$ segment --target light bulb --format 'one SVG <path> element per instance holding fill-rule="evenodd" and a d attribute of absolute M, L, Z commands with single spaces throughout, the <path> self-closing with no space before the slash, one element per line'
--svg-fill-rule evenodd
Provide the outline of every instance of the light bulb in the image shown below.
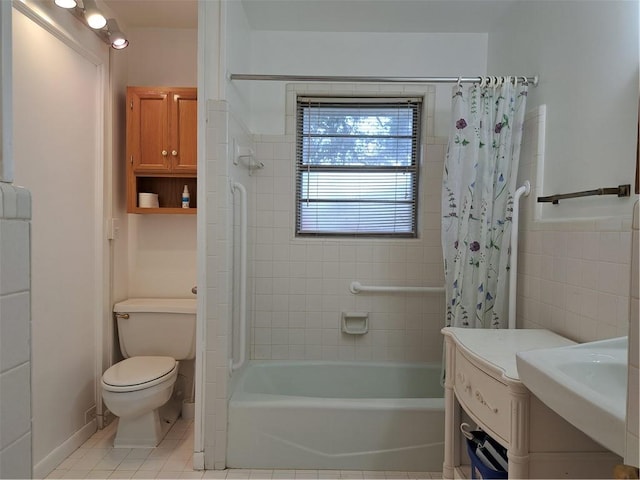
<path fill-rule="evenodd" d="M 77 4 L 76 0 L 54 0 L 54 2 L 57 6 L 62 8 L 69 9 L 76 8 Z"/>
<path fill-rule="evenodd" d="M 94 0 L 84 0 L 84 4 L 85 10 L 84 12 L 85 18 L 89 26 L 94 29 L 101 29 L 107 24 L 107 20 L 104 16 L 98 9 Z"/>
<path fill-rule="evenodd" d="M 110 38 L 112 48 L 119 50 L 127 47 L 129 43 L 124 34 L 119 28 L 116 19 L 110 18 L 107 22 L 107 29 L 109 33 L 109 40 Z"/>
<path fill-rule="evenodd" d="M 115 49 L 123 49 L 127 47 L 129 43 L 125 38 L 115 38 L 117 39 L 113 40 L 111 46 Z"/>

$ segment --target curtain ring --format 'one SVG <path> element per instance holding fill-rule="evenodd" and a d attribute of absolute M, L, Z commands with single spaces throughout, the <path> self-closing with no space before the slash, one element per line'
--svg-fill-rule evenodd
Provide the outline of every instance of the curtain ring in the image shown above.
<path fill-rule="evenodd" d="M 524 86 L 528 86 L 529 84 L 527 77 L 525 77 L 527 76 L 523 77 L 523 84 Z"/>
<path fill-rule="evenodd" d="M 461 85 L 462 81 L 460 75 L 457 80 L 457 85 L 459 88 L 463 85 Z"/>
<path fill-rule="evenodd" d="M 518 84 L 518 77 L 516 76 L 513 77 L 514 88 L 517 88 Z"/>

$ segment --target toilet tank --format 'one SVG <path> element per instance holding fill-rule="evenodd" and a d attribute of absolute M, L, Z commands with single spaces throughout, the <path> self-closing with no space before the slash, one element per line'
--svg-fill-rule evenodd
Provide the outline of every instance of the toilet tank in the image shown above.
<path fill-rule="evenodd" d="M 195 355 L 196 309 L 196 299 L 139 298 L 126 300 L 115 304 L 114 309 L 117 320 L 119 341 L 122 354 L 126 358 L 134 356 L 169 356 L 179 360 L 193 359 Z"/>

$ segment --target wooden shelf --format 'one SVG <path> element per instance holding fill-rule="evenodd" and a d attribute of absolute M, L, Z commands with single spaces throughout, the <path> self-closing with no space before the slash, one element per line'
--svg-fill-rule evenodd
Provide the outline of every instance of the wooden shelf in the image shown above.
<path fill-rule="evenodd" d="M 182 208 L 182 193 L 185 184 L 189 190 L 189 195 L 190 199 L 189 206 L 192 208 L 198 208 L 198 180 L 193 177 L 151 177 L 135 175 L 135 192 L 154 193 L 158 193 L 158 202 L 160 205 L 160 209 L 188 210 L 190 209 Z M 148 208 L 139 208 L 137 196 L 133 199 L 135 204 L 131 206 L 137 210 L 143 210 L 136 213 L 150 213 Z"/>
<path fill-rule="evenodd" d="M 174 214 L 193 215 L 197 214 L 197 208 L 190 208 L 186 209 L 180 208 L 145 208 L 135 207 L 131 213 L 148 214 Z"/>

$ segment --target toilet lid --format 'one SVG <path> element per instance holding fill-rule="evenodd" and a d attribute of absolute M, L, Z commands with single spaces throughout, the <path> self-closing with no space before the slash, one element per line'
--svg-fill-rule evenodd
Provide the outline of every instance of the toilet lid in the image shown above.
<path fill-rule="evenodd" d="M 108 369 L 103 375 L 102 380 L 105 385 L 115 387 L 141 387 L 152 386 L 145 384 L 159 383 L 156 381 L 169 374 L 176 368 L 176 361 L 173 357 L 159 356 L 139 356 L 129 358 L 117 363 Z"/>

